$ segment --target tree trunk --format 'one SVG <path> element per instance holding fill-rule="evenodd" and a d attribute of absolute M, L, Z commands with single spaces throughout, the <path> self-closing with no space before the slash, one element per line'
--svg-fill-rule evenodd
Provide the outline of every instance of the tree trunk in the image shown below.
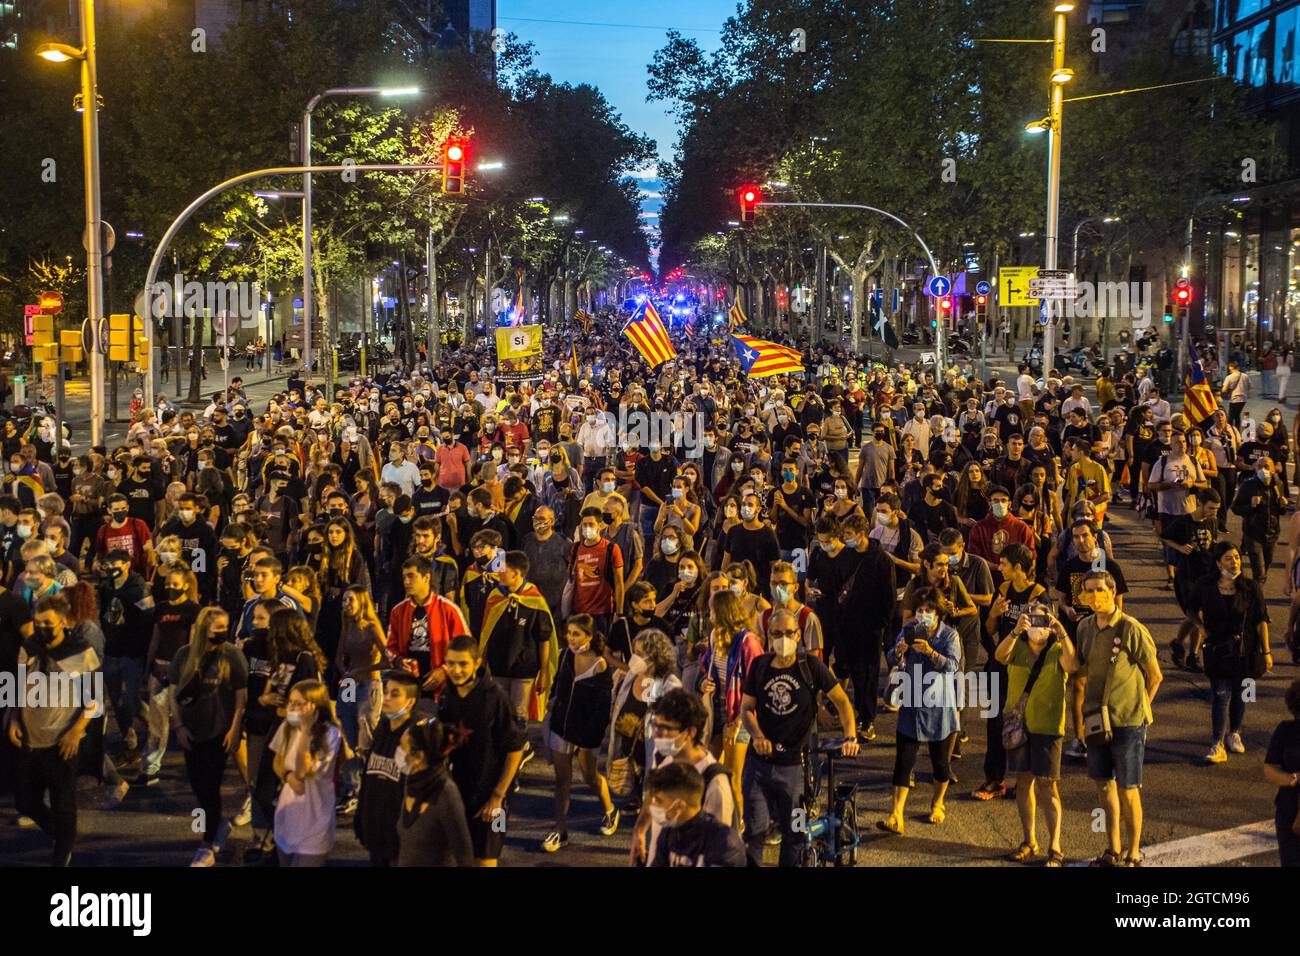
<path fill-rule="evenodd" d="M 189 390 L 186 401 L 190 403 L 197 403 L 201 402 L 203 364 L 202 341 L 205 319 L 199 316 L 191 317 L 192 335 L 191 372 Z"/>
<path fill-rule="evenodd" d="M 850 271 L 851 294 L 850 335 L 850 347 L 852 356 L 857 356 L 861 349 L 862 318 L 864 313 L 866 280 L 867 276 L 866 269 L 854 269 Z"/>
<path fill-rule="evenodd" d="M 399 280 L 399 294 L 400 298 L 399 317 L 398 351 L 407 368 L 413 368 L 416 363 L 414 340 L 414 327 L 410 311 L 409 296 L 409 285 L 405 250 L 400 255 Z"/>

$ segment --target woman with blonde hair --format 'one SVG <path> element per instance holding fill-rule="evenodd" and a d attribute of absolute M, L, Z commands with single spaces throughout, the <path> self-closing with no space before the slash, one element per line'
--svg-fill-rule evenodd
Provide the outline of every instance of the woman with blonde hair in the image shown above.
<path fill-rule="evenodd" d="M 728 771 L 737 797 L 737 812 L 743 815 L 742 786 L 741 778 L 750 736 L 741 724 L 740 715 L 744 681 L 754 660 L 763 654 L 761 642 L 751 628 L 752 618 L 741 597 L 729 590 L 716 593 L 711 600 L 712 633 L 700 659 L 700 672 L 697 687 L 713 717 L 710 749 Z"/>
<path fill-rule="evenodd" d="M 163 585 L 169 572 L 176 569 L 190 569 L 182 560 L 183 549 L 179 536 L 173 534 L 156 538 L 154 550 L 150 554 L 153 564 L 150 588 L 155 605 L 165 600 Z"/>
<path fill-rule="evenodd" d="M 758 582 L 757 574 L 752 563 L 747 560 L 740 562 L 733 562 L 726 569 L 730 590 L 741 599 L 749 618 L 749 626 L 757 627 L 758 616 L 771 607 L 770 601 L 757 592 Z"/>
<path fill-rule="evenodd" d="M 316 569 L 307 564 L 291 566 L 283 578 L 282 589 L 298 602 L 308 623 L 310 633 L 315 633 L 322 605 L 322 594 Z"/>
<path fill-rule="evenodd" d="M 571 492 L 578 495 L 582 494 L 581 476 L 577 470 L 569 464 L 568 452 L 558 443 L 550 447 L 548 461 L 542 462 L 543 474 L 540 495 L 541 503 L 560 513 L 564 495 Z"/>
<path fill-rule="evenodd" d="M 203 838 L 190 866 L 211 867 L 228 834 L 230 825 L 222 819 L 221 782 L 229 757 L 239 746 L 247 696 L 248 665 L 242 653 L 230 641 L 230 619 L 224 610 L 209 606 L 200 612 L 190 632 L 189 644 L 179 650 L 169 666 L 171 724 L 178 745 L 184 752 L 187 775 L 202 813 Z"/>
<path fill-rule="evenodd" d="M 380 719 L 384 688 L 379 673 L 390 664 L 383 625 L 379 619 L 368 585 L 352 585 L 343 592 L 341 633 L 334 662 L 335 669 L 351 692 L 339 696 L 338 715 L 346 739 L 362 758 L 370 752 L 373 733 Z M 354 759 L 344 769 L 344 788 L 339 805 L 347 812 L 354 811 L 361 780 L 362 763 Z"/>
<path fill-rule="evenodd" d="M 173 481 L 168 484 L 163 498 L 158 504 L 158 516 L 154 527 L 161 528 L 174 518 L 179 507 L 179 498 L 188 491 L 184 482 L 178 481 Z"/>
<path fill-rule="evenodd" d="M 289 691 L 285 718 L 269 747 L 275 753 L 274 770 L 283 784 L 276 805 L 273 831 L 281 867 L 320 867 L 333 847 L 336 823 L 334 771 L 336 761 L 347 752 L 326 685 L 318 680 L 304 680 L 295 683 Z"/>

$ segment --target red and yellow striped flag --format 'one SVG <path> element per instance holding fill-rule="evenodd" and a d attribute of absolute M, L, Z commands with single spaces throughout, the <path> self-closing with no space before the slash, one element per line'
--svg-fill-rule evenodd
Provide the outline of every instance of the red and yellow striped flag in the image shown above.
<path fill-rule="evenodd" d="M 635 315 L 624 328 L 624 332 L 636 347 L 648 364 L 655 367 L 676 357 L 676 351 L 670 340 L 666 329 L 659 315 L 652 304 L 647 300 L 639 315 Z"/>
<path fill-rule="evenodd" d="M 729 309 L 728 315 L 730 328 L 737 328 L 746 323 L 747 318 L 738 300 Z"/>

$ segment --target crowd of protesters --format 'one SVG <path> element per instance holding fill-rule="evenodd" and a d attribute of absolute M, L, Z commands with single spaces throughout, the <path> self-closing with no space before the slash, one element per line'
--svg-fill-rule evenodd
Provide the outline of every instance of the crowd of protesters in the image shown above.
<path fill-rule="evenodd" d="M 102 678 L 102 701 L 20 700 L 5 710 L 0 772 L 24 824 L 49 834 L 56 866 L 74 859 L 77 776 L 97 777 L 107 807 L 181 767 L 201 814 L 192 866 L 214 866 L 234 827 L 253 827 L 244 861 L 319 867 L 330 857 L 338 825 L 352 826 L 375 866 L 496 865 L 510 833 L 509 803 L 539 753 L 553 765 L 554 823 L 538 849 L 555 854 L 567 848 L 575 771 L 601 812 L 597 830 L 640 866 L 755 865 L 773 843 L 784 866 L 798 863 L 805 766 L 814 735 L 842 738 L 845 758 L 876 741 L 882 714 L 896 714 L 891 806 L 878 829 L 906 836 L 905 808 L 923 749 L 932 775 L 927 824 L 943 825 L 957 760 L 982 746 L 982 779 L 969 784 L 976 801 L 1015 795 L 1024 835 L 1010 860 L 1062 866 L 1061 760 L 1084 760 L 1106 815 L 1097 866 L 1141 865 L 1143 758 L 1163 671 L 1150 631 L 1124 609 L 1127 556 L 1115 553 L 1106 526 L 1112 509 L 1128 505 L 1153 525 L 1185 623 L 1169 650 L 1172 662 L 1209 680 L 1206 764 L 1244 752 L 1245 684 L 1273 668 L 1263 584 L 1282 561 L 1292 602 L 1284 639 L 1298 658 L 1300 520 L 1289 518 L 1288 431 L 1278 410 L 1243 432 L 1244 387 L 1229 374 L 1215 419 L 1189 423 L 1141 370 L 1098 380 L 1095 406 L 1073 382 L 976 380 L 969 371 L 870 367 L 827 350 L 808 355 L 802 373 L 746 378 L 728 342 L 678 337 L 678 358 L 651 370 L 604 314 L 588 332 L 548 340 L 544 372 L 519 383 L 498 378 L 491 350 L 457 350 L 428 367 L 352 380 L 330 395 L 300 380 L 257 409 L 238 382 L 200 411 L 140 408 L 123 445 L 71 455 L 44 426 L 3 425 L 9 471 L 0 494 L 0 670 Z M 1264 758 L 1276 797 L 1282 862 L 1299 865 L 1300 721 L 1281 724 Z M 998 699 L 985 717 L 959 696 L 906 692 L 955 674 L 984 674 Z M 230 763 L 242 783 L 237 797 L 222 792 Z M 1228 514 L 1241 517 L 1240 541 L 1227 537 Z M 1300 689 L 1292 685 L 1286 704 L 1300 718 Z"/>

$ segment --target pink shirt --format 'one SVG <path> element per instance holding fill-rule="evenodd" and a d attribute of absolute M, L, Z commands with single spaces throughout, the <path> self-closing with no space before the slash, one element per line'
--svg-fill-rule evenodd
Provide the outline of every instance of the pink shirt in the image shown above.
<path fill-rule="evenodd" d="M 450 490 L 459 489 L 467 483 L 467 472 L 470 462 L 468 450 L 462 443 L 457 442 L 450 446 L 442 445 L 436 450 L 435 459 L 439 467 L 438 482 L 440 487 Z"/>

